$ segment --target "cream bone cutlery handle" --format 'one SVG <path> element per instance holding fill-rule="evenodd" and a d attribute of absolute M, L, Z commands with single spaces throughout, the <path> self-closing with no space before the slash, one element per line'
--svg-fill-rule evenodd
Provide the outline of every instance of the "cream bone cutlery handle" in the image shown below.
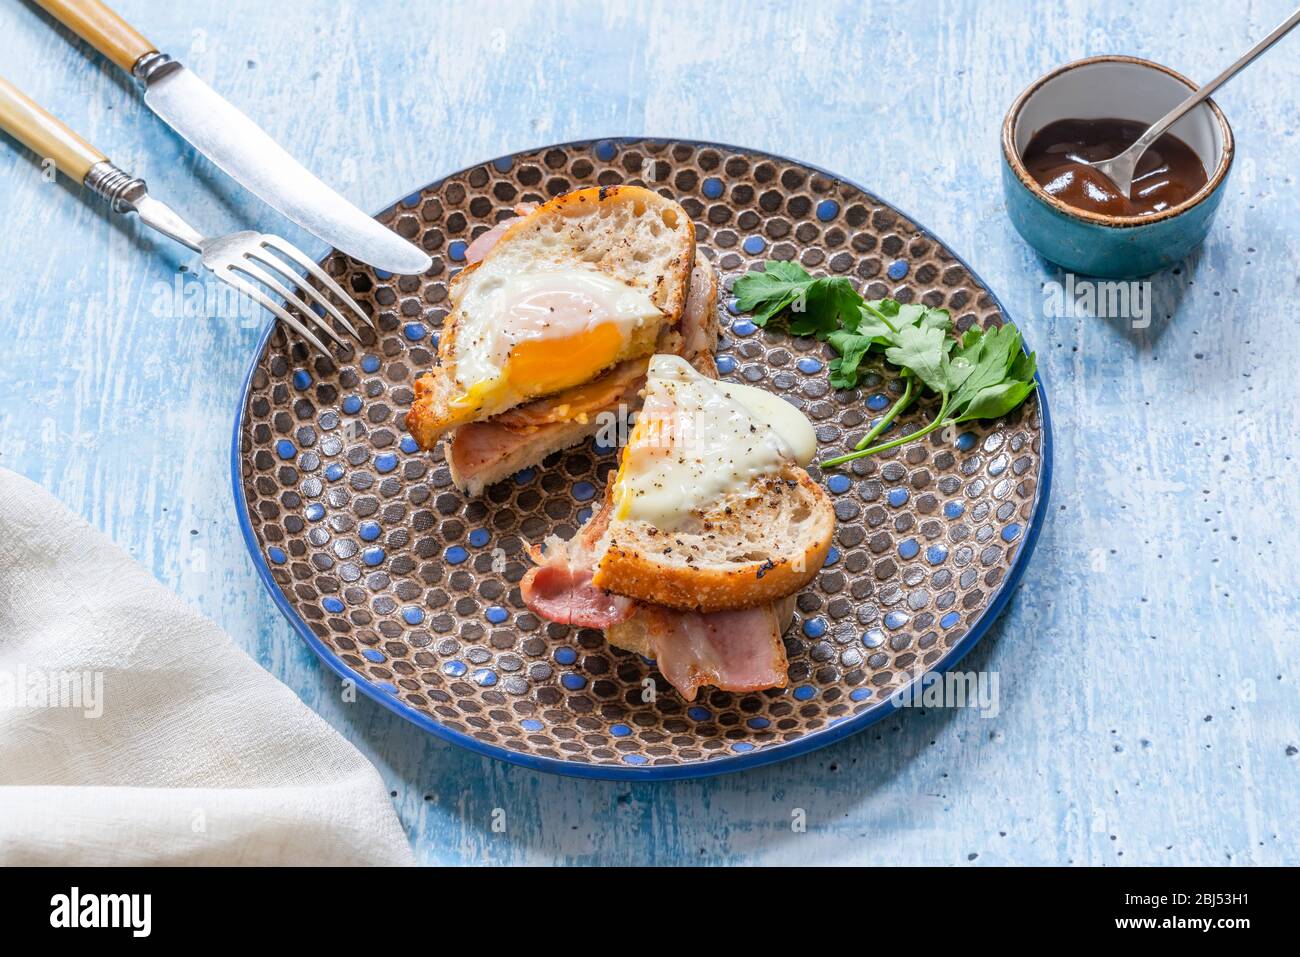
<path fill-rule="evenodd" d="M 118 66 L 129 73 L 144 56 L 158 52 L 153 44 L 100 0 L 36 0 L 41 7 Z"/>
<path fill-rule="evenodd" d="M 0 127 L 45 160 L 52 161 L 56 170 L 109 200 L 116 213 L 137 212 L 145 215 L 144 204 L 149 203 L 147 219 L 149 225 L 196 251 L 201 251 L 202 237 L 169 208 L 148 196 L 146 184 L 111 163 L 107 156 L 5 79 L 0 76 Z"/>

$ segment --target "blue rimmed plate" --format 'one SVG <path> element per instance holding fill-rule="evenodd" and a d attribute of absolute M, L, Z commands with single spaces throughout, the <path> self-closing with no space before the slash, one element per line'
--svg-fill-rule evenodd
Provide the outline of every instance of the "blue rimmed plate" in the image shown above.
<path fill-rule="evenodd" d="M 402 427 L 415 379 L 433 364 L 450 279 L 461 266 L 468 243 L 521 202 L 538 202 L 579 186 L 635 183 L 675 197 L 695 220 L 700 253 L 717 263 L 726 283 L 765 258 L 796 259 L 810 270 L 850 276 L 866 294 L 947 307 L 959 328 L 1003 322 L 1003 307 L 961 259 L 898 210 L 845 179 L 795 161 L 737 147 L 671 140 L 607 139 L 547 147 L 478 164 L 415 192 L 376 217 L 429 252 L 434 266 L 421 277 L 394 277 L 333 253 L 322 264 L 375 318 L 380 331 L 354 350 L 325 360 L 278 326 L 267 330 L 249 371 L 235 424 L 231 463 L 237 508 L 250 553 L 275 602 L 322 660 L 369 695 L 432 733 L 481 753 L 542 770 L 583 776 L 643 780 L 702 776 L 768 763 L 811 750 L 858 730 L 894 711 L 891 694 L 926 671 L 951 669 L 1001 611 L 1029 558 L 1045 515 L 1050 473 L 1050 427 L 1043 390 L 1003 420 L 981 423 L 949 441 L 938 435 L 823 476 L 840 519 L 834 547 L 817 579 L 798 598 L 796 617 L 786 635 L 789 687 L 761 693 L 704 692 L 687 703 L 640 657 L 609 648 L 600 632 L 542 622 L 524 607 L 517 586 L 528 565 L 523 548 L 553 532 L 568 538 L 589 515 L 617 458 L 615 450 L 589 445 L 563 452 L 472 499 L 455 490 L 440 452 L 421 453 Z M 718 364 L 723 377 L 760 385 L 794 400 L 815 424 L 824 456 L 849 449 L 900 386 L 883 366 L 848 393 L 829 389 L 825 367 L 830 355 L 819 342 L 756 328 L 724 299 Z M 920 405 L 894 424 L 892 435 L 906 434 L 926 411 Z M 641 693 L 647 677 L 658 685 L 650 702 Z"/>

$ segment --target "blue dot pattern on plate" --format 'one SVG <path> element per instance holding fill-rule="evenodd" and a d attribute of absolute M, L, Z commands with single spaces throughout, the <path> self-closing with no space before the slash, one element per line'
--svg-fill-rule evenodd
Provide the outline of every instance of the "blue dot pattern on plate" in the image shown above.
<path fill-rule="evenodd" d="M 277 455 L 284 460 L 288 460 L 293 459 L 296 454 L 296 448 L 292 441 L 285 439 L 277 440 L 276 447 Z"/>
<path fill-rule="evenodd" d="M 947 557 L 948 553 L 948 549 L 943 544 L 935 544 L 926 549 L 926 559 L 932 565 L 937 565 L 942 564 Z"/>
<path fill-rule="evenodd" d="M 903 260 L 895 260 L 888 268 L 887 273 L 890 279 L 896 281 L 900 281 L 907 276 L 909 270 L 909 266 L 907 262 Z"/>
<path fill-rule="evenodd" d="M 960 434 L 957 439 L 956 444 L 959 451 L 968 451 L 974 448 L 978 440 L 974 432 L 967 431 Z"/>
<path fill-rule="evenodd" d="M 909 499 L 909 492 L 903 488 L 892 488 L 887 495 L 887 500 L 890 505 L 896 507 L 900 507 L 906 504 Z"/>
<path fill-rule="evenodd" d="M 383 549 L 379 547 L 371 547 L 363 551 L 362 556 L 364 563 L 368 566 L 376 566 L 382 563 L 385 558 L 385 553 Z"/>
<path fill-rule="evenodd" d="M 910 617 L 905 613 L 898 611 L 892 611 L 887 613 L 884 619 L 885 626 L 892 630 L 897 630 L 903 627 L 910 621 Z"/>
<path fill-rule="evenodd" d="M 517 485 L 523 485 L 528 483 L 534 478 L 536 471 L 532 466 L 516 472 L 513 478 Z"/>
<path fill-rule="evenodd" d="M 465 262 L 467 245 L 464 241 L 458 240 L 451 242 L 448 246 L 448 257 L 454 262 Z"/>
<path fill-rule="evenodd" d="M 810 601 L 787 636 L 792 682 L 788 688 L 758 695 L 702 689 L 695 702 L 684 702 L 642 656 L 613 651 L 593 634 L 538 621 L 518 599 L 519 576 L 530 566 L 524 548 L 555 532 L 566 538 L 592 515 L 617 455 L 616 441 L 604 433 L 476 497 L 455 490 L 439 449 L 421 450 L 403 427 L 414 379 L 428 368 L 448 279 L 460 272 L 471 235 L 526 194 L 593 185 L 610 170 L 695 201 L 690 212 L 703 223 L 700 247 L 728 281 L 766 257 L 798 262 L 810 248 L 825 252 L 820 269 L 855 277 L 886 248 L 880 274 L 899 259 L 903 279 L 879 277 L 899 299 L 965 294 L 975 323 L 996 322 L 997 301 L 934 240 L 920 241 L 906 217 L 872 215 L 886 205 L 794 163 L 732 149 L 601 140 L 489 161 L 410 196 L 379 217 L 384 226 L 426 241 L 439 236 L 440 268 L 422 276 L 396 277 L 336 256 L 328 269 L 385 327 L 379 337 L 331 365 L 280 335 L 267 342 L 243 410 L 238 469 L 263 572 L 322 642 L 377 695 L 480 743 L 483 750 L 639 772 L 775 750 L 883 708 L 905 666 L 903 654 L 938 661 L 982 618 L 1028 538 L 1046 435 L 1036 413 L 962 426 L 926 441 L 926 456 L 899 450 L 816 476 L 842 513 L 836 540 L 809 588 Z M 820 452 L 844 451 L 901 395 L 897 376 L 864 369 L 857 397 L 827 388 L 825 345 L 758 329 L 726 289 L 718 310 L 725 325 L 717 365 L 725 379 L 770 385 L 817 414 Z M 925 417 L 921 407 L 901 415 L 887 436 L 904 435 Z M 887 604 L 857 598 L 862 583 L 882 590 L 899 583 Z M 658 701 L 640 699 L 645 675 L 658 683 Z M 874 241 L 868 251 L 837 237 L 845 231 Z M 950 552 L 938 566 L 925 562 L 938 542 Z M 951 535 L 959 522 L 970 523 L 965 536 Z"/>

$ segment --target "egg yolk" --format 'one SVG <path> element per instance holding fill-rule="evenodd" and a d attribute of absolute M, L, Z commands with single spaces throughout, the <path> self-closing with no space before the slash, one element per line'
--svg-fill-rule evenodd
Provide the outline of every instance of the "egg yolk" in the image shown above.
<path fill-rule="evenodd" d="M 623 347 L 623 335 L 617 325 L 609 323 L 595 326 L 573 335 L 528 339 L 516 343 L 510 352 L 508 363 L 508 378 L 520 391 L 530 395 L 556 392 L 587 382 L 598 373 L 615 364 Z"/>

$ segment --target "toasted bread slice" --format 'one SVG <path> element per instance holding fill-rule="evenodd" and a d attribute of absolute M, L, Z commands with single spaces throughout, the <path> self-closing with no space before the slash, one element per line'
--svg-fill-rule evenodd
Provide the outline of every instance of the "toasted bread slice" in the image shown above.
<path fill-rule="evenodd" d="M 464 268 L 452 281 L 448 292 L 451 309 L 439 336 L 439 365 L 415 382 L 415 399 L 406 424 L 417 443 L 428 450 L 446 430 L 460 424 L 484 420 L 530 400 L 581 384 L 620 362 L 654 353 L 661 328 L 677 323 L 684 308 L 694 257 L 694 225 L 679 203 L 639 186 L 584 188 L 553 199 L 510 224 L 481 261 Z M 618 284 L 617 288 L 641 293 L 651 313 L 617 336 L 589 337 L 566 351 L 566 362 L 553 361 L 546 355 L 528 362 L 528 374 L 519 374 L 523 360 L 512 353 L 512 368 L 495 367 L 490 389 L 462 367 L 472 355 L 481 366 L 485 340 L 499 324 L 497 315 L 482 314 L 486 303 L 497 302 L 491 293 L 513 277 L 539 274 L 601 276 Z"/>
<path fill-rule="evenodd" d="M 719 501 L 689 530 L 663 531 L 646 522 L 612 518 L 600 546 L 593 582 L 597 587 L 650 603 L 682 610 L 708 612 L 751 607 L 784 598 L 805 586 L 820 570 L 833 540 L 835 519 L 831 498 L 803 469 L 792 465 L 782 475 L 759 478 L 747 491 Z"/>
<path fill-rule="evenodd" d="M 625 361 L 596 380 L 520 406 L 484 422 L 471 423 L 452 430 L 444 439 L 445 456 L 454 485 L 469 495 L 479 495 L 488 487 L 560 450 L 574 446 L 599 433 L 608 423 L 609 416 L 636 411 L 649 358 Z M 719 323 L 717 312 L 718 280 L 715 268 L 701 257 L 692 271 L 686 306 L 678 325 L 661 330 L 659 352 L 680 354 L 704 375 L 716 377 L 713 353 L 717 346 Z"/>
<path fill-rule="evenodd" d="M 683 611 L 710 612 L 748 608 L 777 600 L 800 590 L 821 568 L 834 534 L 835 514 L 829 495 L 800 467 L 815 457 L 816 435 L 808 419 L 777 395 L 748 385 L 721 382 L 692 368 L 678 356 L 658 355 L 651 359 L 642 409 L 610 487 L 611 517 L 595 555 L 594 585 L 604 590 Z"/>

